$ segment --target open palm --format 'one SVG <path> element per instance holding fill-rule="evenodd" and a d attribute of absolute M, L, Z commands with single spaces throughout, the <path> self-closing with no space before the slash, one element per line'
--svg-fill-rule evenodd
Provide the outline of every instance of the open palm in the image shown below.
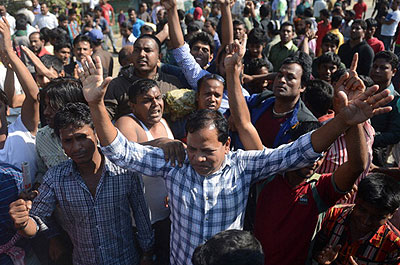
<path fill-rule="evenodd" d="M 103 80 L 103 71 L 99 56 L 95 56 L 95 64 L 89 55 L 84 60 L 82 60 L 82 64 L 83 70 L 79 69 L 79 76 L 82 82 L 83 86 L 83 93 L 86 100 L 89 104 L 94 103 L 100 103 L 103 99 L 107 89 L 108 85 L 112 78 L 108 78 L 105 80 Z"/>

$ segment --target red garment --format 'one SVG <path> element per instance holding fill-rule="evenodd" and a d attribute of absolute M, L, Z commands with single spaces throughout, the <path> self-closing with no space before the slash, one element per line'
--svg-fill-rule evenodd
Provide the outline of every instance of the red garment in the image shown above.
<path fill-rule="evenodd" d="M 335 112 L 332 110 L 328 110 L 328 113 L 318 118 L 318 120 L 320 123 L 324 123 L 330 120 L 331 119 L 333 119 L 335 115 Z"/>
<path fill-rule="evenodd" d="M 378 39 L 379 38 L 373 37 L 368 40 L 367 41 L 367 42 L 371 47 L 373 50 L 375 54 L 381 51 L 383 51 L 385 50 L 383 42 Z"/>
<path fill-rule="evenodd" d="M 103 5 L 101 5 L 102 9 L 102 16 L 106 19 L 109 24 L 110 24 L 111 11 L 112 12 L 114 12 L 114 10 L 112 6 L 108 3 L 107 3 Z"/>
<path fill-rule="evenodd" d="M 316 51 L 318 55 L 322 44 L 322 40 L 325 35 L 331 30 L 331 26 L 330 21 L 328 25 L 325 25 L 324 21 L 320 21 L 318 24 L 317 31 L 317 42 Z"/>
<path fill-rule="evenodd" d="M 44 46 L 43 46 L 41 50 L 37 56 L 40 57 L 44 56 L 45 55 L 51 55 L 51 53 L 46 50 Z"/>
<path fill-rule="evenodd" d="M 355 10 L 355 19 L 362 19 L 362 15 L 367 11 L 367 6 L 365 2 L 361 3 L 356 3 L 353 7 L 354 12 Z"/>
<path fill-rule="evenodd" d="M 256 122 L 255 127 L 257 130 L 259 134 L 261 140 L 264 146 L 271 148 L 274 146 L 274 142 L 276 137 L 277 136 L 280 129 L 280 125 L 285 122 L 287 118 L 292 114 L 290 113 L 284 117 L 280 118 L 275 118 L 273 115 L 272 108 L 273 110 L 273 105 L 268 109 L 266 110 Z"/>
<path fill-rule="evenodd" d="M 277 175 L 271 182 L 267 183 L 261 192 L 257 202 L 257 206 L 255 222 L 255 235 L 262 245 L 265 256 L 265 265 L 270 265 L 275 264 L 284 265 L 305 264 L 311 239 L 315 230 L 318 219 L 318 214 L 334 204 L 343 194 L 335 190 L 332 179 L 332 174 L 325 174 L 320 176 L 319 180 L 315 184 L 319 199 L 315 200 L 312 191 L 311 184 L 306 182 L 293 188 L 289 184 L 283 176 Z M 322 202 L 326 207 L 318 209 L 317 204 Z"/>

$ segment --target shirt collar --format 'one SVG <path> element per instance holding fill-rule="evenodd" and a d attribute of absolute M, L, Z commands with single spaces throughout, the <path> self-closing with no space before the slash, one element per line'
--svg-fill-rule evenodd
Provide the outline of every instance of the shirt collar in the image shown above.
<path fill-rule="evenodd" d="M 394 90 L 395 92 L 393 84 L 391 82 L 390 85 L 385 89 L 388 89 L 390 91 L 390 95 L 394 95 Z"/>
<path fill-rule="evenodd" d="M 291 49 L 293 45 L 294 45 L 292 40 L 291 39 L 290 41 L 282 46 L 286 47 L 289 51 Z"/>

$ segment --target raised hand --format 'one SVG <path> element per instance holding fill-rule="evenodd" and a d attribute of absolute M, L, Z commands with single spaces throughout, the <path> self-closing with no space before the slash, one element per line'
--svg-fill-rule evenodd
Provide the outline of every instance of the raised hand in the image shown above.
<path fill-rule="evenodd" d="M 388 106 L 387 107 L 383 107 L 391 101 L 393 100 L 393 96 L 389 95 L 391 93 L 387 89 L 379 93 L 375 94 L 379 88 L 377 85 L 374 85 L 366 90 L 366 91 L 360 94 L 355 98 L 349 101 L 345 92 L 341 91 L 338 94 L 339 100 L 343 106 L 344 106 L 339 115 L 344 119 L 345 123 L 349 126 L 355 125 L 363 122 L 376 115 L 385 113 L 390 112 L 392 108 Z"/>
<path fill-rule="evenodd" d="M 29 200 L 19 199 L 10 204 L 9 208 L 9 213 L 14 223 L 15 228 L 18 229 L 23 229 L 28 224 L 29 218 L 29 211 L 31 210 L 32 206 L 32 201 Z"/>
<path fill-rule="evenodd" d="M 227 54 L 224 61 L 224 65 L 226 69 L 231 69 L 236 66 L 239 66 L 241 63 L 241 61 L 245 54 L 246 50 L 247 39 L 247 35 L 246 34 L 241 43 L 237 40 L 234 40 L 234 42 L 226 46 L 226 54 Z"/>
<path fill-rule="evenodd" d="M 0 38 L 0 48 L 5 50 L 8 51 L 12 51 L 11 38 L 10 31 L 10 27 L 8 22 L 6 18 L 3 15 L 2 20 L 0 18 L 0 33 L 2 36 L 2 38 Z"/>
<path fill-rule="evenodd" d="M 341 246 L 342 245 L 338 245 L 334 247 L 328 245 L 318 254 L 317 259 L 318 263 L 321 264 L 328 265 L 330 264 L 337 258 L 339 250 L 340 250 Z"/>
<path fill-rule="evenodd" d="M 97 55 L 95 58 L 95 63 L 90 56 L 86 56 L 86 58 L 82 60 L 82 64 L 83 70 L 79 69 L 78 70 L 79 77 L 82 82 L 83 86 L 83 93 L 86 100 L 89 104 L 97 104 L 103 101 L 104 96 L 106 92 L 108 85 L 112 78 L 110 76 L 103 81 L 103 71 L 100 59 Z"/>
<path fill-rule="evenodd" d="M 164 6 L 167 11 L 171 9 L 176 7 L 176 4 L 177 6 L 176 0 L 161 0 L 161 5 Z"/>

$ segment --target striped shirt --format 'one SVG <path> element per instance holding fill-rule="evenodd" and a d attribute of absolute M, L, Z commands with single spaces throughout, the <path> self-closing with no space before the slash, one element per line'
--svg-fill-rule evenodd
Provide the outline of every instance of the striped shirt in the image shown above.
<path fill-rule="evenodd" d="M 150 176 L 164 177 L 170 201 L 172 226 L 171 231 L 171 252 L 170 263 L 176 265 L 191 265 L 191 258 L 195 248 L 219 232 L 230 229 L 242 229 L 244 213 L 251 184 L 263 179 L 273 176 L 277 173 L 304 167 L 313 161 L 321 155 L 314 152 L 311 142 L 311 133 L 304 135 L 291 144 L 283 145 L 276 149 L 265 148 L 261 151 L 240 151 L 228 153 L 220 168 L 214 173 L 206 177 L 199 175 L 190 164 L 187 157 L 182 167 L 173 166 L 165 161 L 163 151 L 158 148 L 144 146 L 128 141 L 119 131 L 116 139 L 109 145 L 102 148 L 103 153 L 112 161 L 123 168 Z"/>
<path fill-rule="evenodd" d="M 346 147 L 345 135 L 341 135 L 332 145 L 328 150 L 323 162 L 321 166 L 317 169 L 316 173 L 322 174 L 327 173 L 332 173 L 336 171 L 339 166 L 345 163 L 348 159 L 348 155 Z M 368 121 L 363 124 L 365 138 L 366 140 L 368 152 L 368 162 L 366 167 L 364 171 L 358 178 L 355 182 L 355 185 L 358 185 L 359 183 L 368 173 L 370 165 L 372 162 L 373 155 L 372 146 L 374 141 L 375 131 L 371 125 L 369 121 Z M 348 200 L 342 198 L 339 203 L 354 203 L 355 194 Z"/>
<path fill-rule="evenodd" d="M 350 256 L 353 256 L 356 262 L 361 265 L 395 264 L 400 265 L 400 232 L 388 221 L 383 225 L 379 227 L 376 231 L 363 239 L 355 240 L 351 240 L 350 229 L 350 220 L 354 205 L 337 205 L 329 210 L 324 218 L 321 231 L 317 235 L 315 249 L 321 249 L 327 245 L 335 246 L 339 244 L 342 245 L 337 258 L 334 264 L 340 265 L 349 264 Z"/>
<path fill-rule="evenodd" d="M 77 265 L 95 265 L 106 264 L 124 265 L 139 264 L 139 255 L 134 245 L 134 235 L 131 218 L 132 209 L 138 231 L 138 237 L 141 248 L 146 251 L 153 247 L 154 236 L 152 230 L 147 206 L 144 197 L 140 178 L 110 162 L 105 158 L 103 172 L 97 187 L 94 199 L 72 160 L 64 162 L 48 170 L 39 189 L 39 196 L 35 199 L 30 214 L 36 219 L 42 219 L 47 225 L 51 224 L 51 216 L 55 209 L 57 204 L 63 219 L 62 226 L 70 237 L 74 247 L 73 256 L 73 263 Z"/>

